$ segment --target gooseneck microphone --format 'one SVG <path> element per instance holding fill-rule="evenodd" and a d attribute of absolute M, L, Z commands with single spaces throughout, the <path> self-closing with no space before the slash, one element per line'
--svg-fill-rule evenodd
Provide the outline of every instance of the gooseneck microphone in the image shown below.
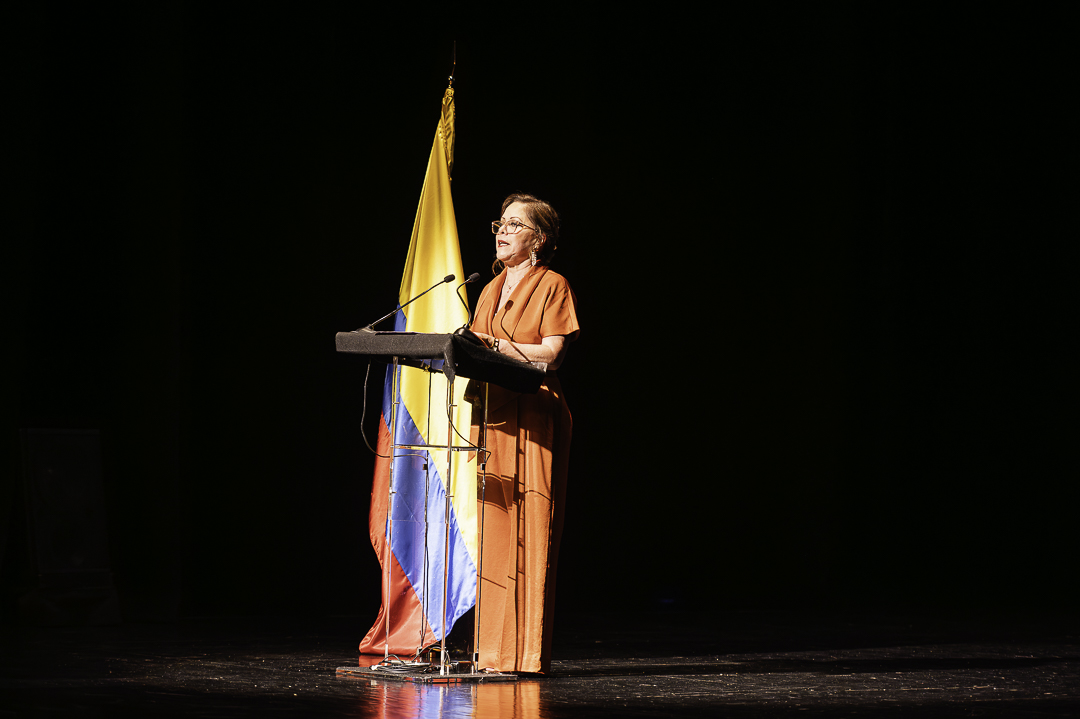
<path fill-rule="evenodd" d="M 454 335 L 463 337 L 475 343 L 486 346 L 486 343 L 473 333 L 470 328 L 473 317 L 471 310 L 468 303 L 460 294 L 460 290 L 464 285 L 480 280 L 480 273 L 473 273 L 462 283 L 457 287 L 456 293 L 468 312 L 468 320 L 463 326 L 454 331 Z"/>
<path fill-rule="evenodd" d="M 367 332 L 371 333 L 375 332 L 374 326 L 383 321 L 395 315 L 416 300 L 442 284 L 454 281 L 457 277 L 453 274 L 449 274 L 429 288 L 415 297 L 409 300 L 404 304 L 399 306 L 390 313 L 364 327 L 354 330 L 354 332 Z"/>

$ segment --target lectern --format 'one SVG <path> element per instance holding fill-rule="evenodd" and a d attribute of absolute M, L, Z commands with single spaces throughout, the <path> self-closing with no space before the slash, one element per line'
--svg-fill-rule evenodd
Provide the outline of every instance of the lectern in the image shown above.
<path fill-rule="evenodd" d="M 336 347 L 338 352 L 362 356 L 392 365 L 391 453 L 386 546 L 387 556 L 383 557 L 384 581 L 383 604 L 387 637 L 385 658 L 389 660 L 390 597 L 390 550 L 393 526 L 395 488 L 393 458 L 422 450 L 447 452 L 449 473 L 453 466 L 453 452 L 476 451 L 481 458 L 486 447 L 486 408 L 478 444 L 452 442 L 453 434 L 448 430 L 446 445 L 417 445 L 400 442 L 397 429 L 399 367 L 403 365 L 443 374 L 447 380 L 446 408 L 448 418 L 453 406 L 453 387 L 456 377 L 462 377 L 498 385 L 515 392 L 534 393 L 538 391 L 545 378 L 545 366 L 515 360 L 459 335 L 360 330 L 336 334 Z M 444 505 L 444 539 L 442 615 L 443 632 L 438 675 L 445 681 L 451 676 L 446 648 L 447 624 L 447 598 L 450 538 L 451 494 L 447 491 Z M 477 612 L 472 658 L 474 666 L 477 658 L 475 637 L 479 637 L 479 612 Z M 433 402 L 429 383 L 428 407 Z M 447 487 L 452 486 L 452 477 L 446 478 Z M 478 480 L 484 487 L 484 477 L 482 472 Z M 425 513 L 425 537 L 428 518 Z M 477 560 L 482 564 L 482 553 Z"/>

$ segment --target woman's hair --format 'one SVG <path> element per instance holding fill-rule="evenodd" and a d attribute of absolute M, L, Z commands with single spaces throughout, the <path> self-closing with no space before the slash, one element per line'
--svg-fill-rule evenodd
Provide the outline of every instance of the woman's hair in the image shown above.
<path fill-rule="evenodd" d="M 524 204 L 527 223 L 541 232 L 544 239 L 543 245 L 537 254 L 537 265 L 548 265 L 557 248 L 557 241 L 559 233 L 559 218 L 557 212 L 550 204 L 531 195 L 522 193 L 515 193 L 507 197 L 502 204 L 502 213 L 512 204 L 516 202 Z M 500 260 L 496 259 L 492 268 L 494 273 L 498 274 L 502 270 L 504 265 Z"/>

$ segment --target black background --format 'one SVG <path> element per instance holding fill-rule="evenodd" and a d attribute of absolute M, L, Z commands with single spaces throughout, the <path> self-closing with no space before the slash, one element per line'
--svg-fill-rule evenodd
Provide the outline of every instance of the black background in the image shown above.
<path fill-rule="evenodd" d="M 568 612 L 605 606 L 715 610 L 766 606 L 1069 607 L 1076 552 L 1075 364 L 1065 350 L 1074 334 L 1063 249 L 1075 243 L 1076 135 L 1054 8 L 990 15 L 984 6 L 950 10 L 787 7 L 594 21 L 504 10 L 430 34 L 342 5 L 153 3 L 123 8 L 35 6 L 13 16 L 11 240 L 5 242 L 6 467 L 18 476 L 18 427 L 95 427 L 102 430 L 111 555 L 126 619 L 280 613 L 376 615 L 379 573 L 365 527 L 373 460 L 360 439 L 363 363 L 334 353 L 334 333 L 363 325 L 393 308 L 455 39 L 457 134 L 453 189 L 465 271 L 487 275 L 494 247 L 488 227 L 506 193 L 526 190 L 551 201 L 562 215 L 563 237 L 554 265 L 576 288 L 584 330 L 561 373 L 575 419 L 567 525 L 560 568 L 559 607 Z M 24 568 L 18 494 L 5 493 L 4 585 L 8 607 Z"/>

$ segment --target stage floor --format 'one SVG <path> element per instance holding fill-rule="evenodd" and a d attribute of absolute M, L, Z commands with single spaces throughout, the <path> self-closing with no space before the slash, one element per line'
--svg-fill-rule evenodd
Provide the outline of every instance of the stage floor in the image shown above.
<path fill-rule="evenodd" d="M 845 615 L 744 612 L 715 616 L 662 613 L 561 617 L 551 677 L 522 677 L 513 682 L 437 685 L 338 677 L 334 668 L 357 663 L 355 648 L 369 618 L 336 618 L 314 621 L 255 619 L 188 619 L 176 624 L 70 629 L 4 628 L 0 650 L 0 717 L 174 716 L 197 717 L 271 716 L 336 717 L 664 717 L 697 716 L 750 717 L 827 716 L 1080 717 L 1080 623 L 1073 617 L 947 619 L 878 614 Z"/>

